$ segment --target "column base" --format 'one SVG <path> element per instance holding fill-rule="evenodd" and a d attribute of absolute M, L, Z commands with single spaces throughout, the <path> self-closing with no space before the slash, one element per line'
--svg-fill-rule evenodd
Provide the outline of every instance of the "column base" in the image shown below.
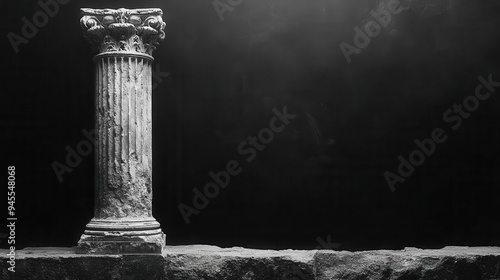
<path fill-rule="evenodd" d="M 87 226 L 77 245 L 77 253 L 84 254 L 161 254 L 166 244 L 165 239 L 165 235 L 161 230 L 159 223 L 153 217 L 152 219 L 134 220 L 120 220 L 92 219 Z"/>

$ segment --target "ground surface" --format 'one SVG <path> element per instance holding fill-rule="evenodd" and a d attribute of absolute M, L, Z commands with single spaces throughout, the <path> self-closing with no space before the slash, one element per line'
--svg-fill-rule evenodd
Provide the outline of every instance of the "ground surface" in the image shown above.
<path fill-rule="evenodd" d="M 15 273 L 8 271 L 9 265 L 8 250 L 0 250 L 0 257 L 2 264 L 1 279 L 55 279 L 59 280 L 102 279 L 146 280 L 159 279 L 185 280 L 194 279 L 214 280 L 219 279 L 258 280 L 276 279 L 282 280 L 329 279 L 450 279 L 455 280 L 500 279 L 500 247 L 447 247 L 437 250 L 425 250 L 409 248 L 399 251 L 384 250 L 356 252 L 321 250 L 300 251 L 296 250 L 285 250 L 279 251 L 238 248 L 221 248 L 213 246 L 193 245 L 191 246 L 167 246 L 162 255 L 77 255 L 74 248 L 27 248 L 16 252 Z"/>

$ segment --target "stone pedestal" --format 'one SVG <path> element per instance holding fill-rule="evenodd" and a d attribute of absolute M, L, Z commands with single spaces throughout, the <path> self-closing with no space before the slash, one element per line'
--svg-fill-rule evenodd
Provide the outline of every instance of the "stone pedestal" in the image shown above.
<path fill-rule="evenodd" d="M 96 91 L 95 95 L 96 117 L 96 149 L 95 216 L 87 225 L 77 247 L 79 253 L 111 254 L 132 253 L 160 253 L 165 245 L 165 236 L 158 223 L 152 215 L 152 123 L 151 108 L 153 51 L 158 41 L 165 37 L 165 23 L 161 20 L 162 13 L 161 9 L 110 10 L 82 9 L 81 25 L 85 36 L 98 53 L 94 58 L 96 73 Z"/>

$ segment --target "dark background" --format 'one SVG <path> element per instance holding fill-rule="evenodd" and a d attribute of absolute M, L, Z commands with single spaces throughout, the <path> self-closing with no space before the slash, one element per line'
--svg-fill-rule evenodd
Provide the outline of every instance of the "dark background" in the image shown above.
<path fill-rule="evenodd" d="M 499 156 L 500 98 L 494 94 L 454 132 L 441 116 L 446 110 L 473 93 L 480 75 L 500 81 L 500 1 L 454 0 L 452 10 L 434 15 L 411 9 L 393 17 L 392 23 L 348 64 L 339 47 L 342 41 L 353 45 L 354 28 L 365 20 L 376 1 L 326 0 L 245 0 L 220 20 L 210 0 L 142 1 L 70 1 L 31 39 L 15 53 L 7 38 L 9 31 L 20 35 L 23 15 L 30 19 L 40 8 L 36 1 L 1 1 L 2 83 L 0 157 L 2 169 L 16 165 L 17 248 L 29 246 L 74 246 L 93 215 L 94 165 L 91 154 L 59 183 L 51 164 L 56 161 L 64 164 L 68 146 L 74 148 L 84 137 L 82 129 L 93 129 L 94 54 L 82 35 L 79 8 L 128 8 L 155 7 L 163 9 L 167 36 L 153 56 L 161 71 L 171 73 L 153 90 L 154 215 L 161 224 L 169 244 L 206 244 L 260 248 L 316 248 L 318 236 L 341 244 L 340 249 L 357 250 L 413 246 L 433 249 L 449 245 L 500 245 L 500 167 Z M 414 139 L 428 138 L 435 127 L 442 127 L 449 137 L 413 174 L 392 193 L 383 175 L 386 170 L 396 173 L 399 155 L 407 156 L 415 148 Z M 210 181 L 209 172 L 222 170 L 227 162 L 234 159 L 242 163 L 243 171 L 203 210 L 186 225 L 178 209 L 179 202 L 192 206 L 193 188 L 201 188 Z M 273 109 L 285 106 L 297 116 L 250 164 L 237 151 L 238 144 L 268 125 Z M 7 172 L 0 198 L 6 215 Z"/>

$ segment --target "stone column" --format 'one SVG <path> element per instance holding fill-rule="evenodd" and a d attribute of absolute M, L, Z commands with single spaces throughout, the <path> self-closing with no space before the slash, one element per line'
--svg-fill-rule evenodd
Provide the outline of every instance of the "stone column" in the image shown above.
<path fill-rule="evenodd" d="M 81 253 L 109 254 L 136 253 L 160 253 L 165 244 L 165 235 L 161 230 L 160 225 L 152 215 L 152 121 L 151 108 L 153 51 L 158 43 L 165 35 L 161 9 L 89 9 L 83 8 L 80 22 L 87 40 L 99 52 L 94 58 L 96 77 L 95 107 L 96 149 L 95 209 L 94 218 L 87 224 L 86 229 L 77 245 L 77 251 Z"/>

